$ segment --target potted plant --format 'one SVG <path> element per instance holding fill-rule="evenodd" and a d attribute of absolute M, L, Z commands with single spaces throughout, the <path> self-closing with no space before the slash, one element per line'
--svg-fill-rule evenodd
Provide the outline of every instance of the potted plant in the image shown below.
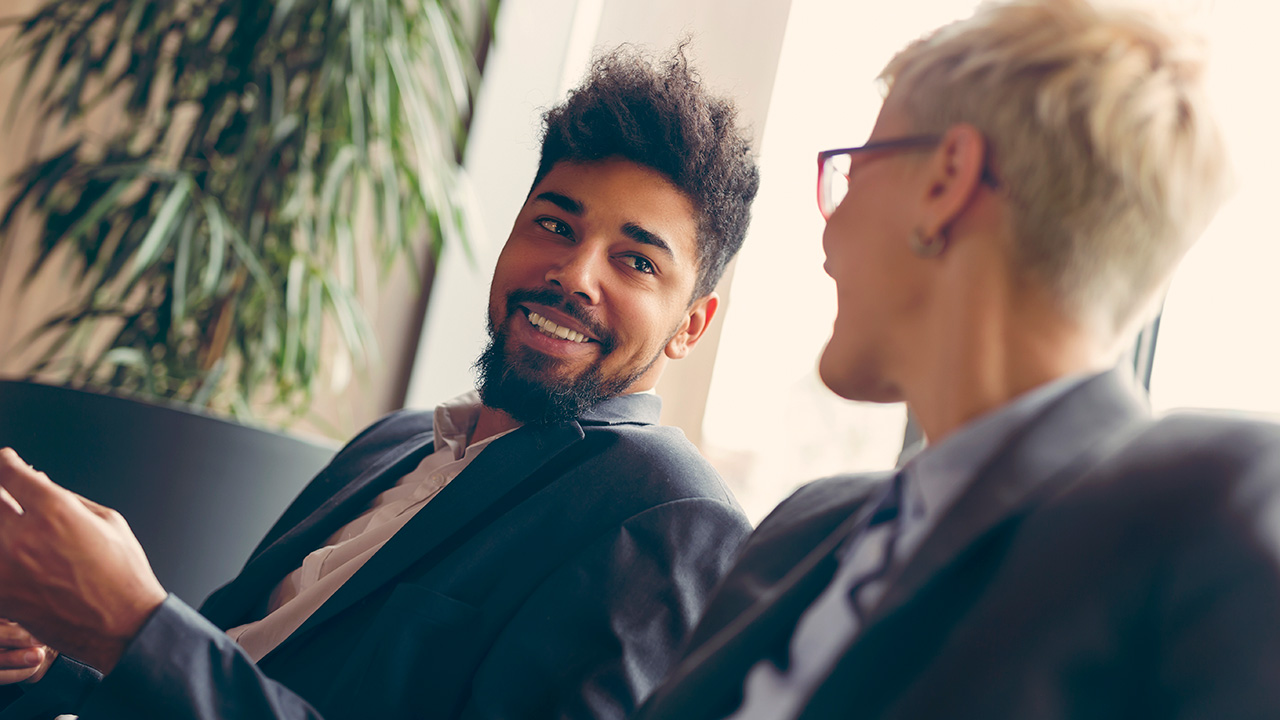
<path fill-rule="evenodd" d="M 489 38 L 497 0 L 82 0 L 44 0 L 30 16 L 19 20 L 5 57 L 26 64 L 11 110 L 38 114 L 41 128 L 71 127 L 68 141 L 18 172 L 10 200 L 0 213 L 0 243 L 8 237 L 20 209 L 29 209 L 45 226 L 26 278 L 39 274 L 58 251 L 67 254 L 74 275 L 72 308 L 49 319 L 36 332 L 45 349 L 28 372 L 75 386 L 108 387 L 136 396 L 178 401 L 248 418 L 260 406 L 294 417 L 306 411 L 321 364 L 322 336 L 332 327 L 353 367 L 365 367 L 376 351 L 367 319 L 356 299 L 357 263 L 370 256 L 382 272 L 426 241 L 436 253 L 444 242 L 464 243 L 457 175 L 481 53 Z M 118 120 L 107 133 L 76 126 L 88 113 L 104 103 Z"/>
<path fill-rule="evenodd" d="M 16 20 L 0 61 L 22 63 L 22 81 L 9 112 L 36 113 L 43 131 L 59 131 L 59 145 L 18 172 L 0 216 L 0 243 L 14 242 L 14 219 L 25 212 L 42 225 L 27 280 L 49 270 L 51 257 L 68 258 L 71 310 L 51 316 L 30 339 L 43 349 L 27 376 L 69 387 L 0 380 L 0 445 L 10 445 L 63 484 L 131 516 L 161 580 L 193 602 L 231 573 L 282 508 L 333 450 L 216 416 L 295 418 L 307 410 L 324 351 L 336 344 L 358 368 L 375 355 L 373 336 L 357 297 L 358 264 L 371 261 L 383 272 L 415 249 L 464 242 L 457 174 L 481 57 L 490 36 L 497 0 L 41 0 L 31 15 Z M 100 107 L 115 121 L 88 129 L 83 119 Z M 107 389 L 115 397 L 71 388 Z M 323 342 L 332 330 L 342 343 Z"/>

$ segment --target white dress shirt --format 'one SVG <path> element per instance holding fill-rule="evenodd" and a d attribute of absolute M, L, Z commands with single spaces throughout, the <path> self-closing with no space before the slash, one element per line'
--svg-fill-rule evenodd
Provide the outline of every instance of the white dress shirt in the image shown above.
<path fill-rule="evenodd" d="M 507 433 L 501 433 L 471 444 L 469 438 L 476 425 L 481 406 L 478 394 L 473 390 L 438 406 L 434 414 L 435 451 L 393 486 L 376 497 L 367 510 L 329 537 L 324 545 L 307 555 L 301 566 L 285 577 L 276 587 L 269 598 L 268 613 L 263 619 L 230 629 L 226 633 L 244 648 L 257 663 L 293 633 L 315 612 L 423 507 L 460 473 L 494 440 Z"/>

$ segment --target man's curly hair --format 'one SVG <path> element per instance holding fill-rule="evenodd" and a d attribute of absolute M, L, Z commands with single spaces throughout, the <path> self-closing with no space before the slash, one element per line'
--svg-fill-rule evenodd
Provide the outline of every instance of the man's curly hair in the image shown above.
<path fill-rule="evenodd" d="M 619 157 L 662 173 L 691 201 L 698 217 L 698 270 L 693 297 L 702 297 L 713 290 L 731 258 L 740 250 L 750 219 L 750 206 L 758 190 L 759 174 L 749 141 L 735 124 L 736 108 L 730 100 L 708 94 L 686 59 L 681 45 L 670 58 L 656 63 L 627 45 L 596 59 L 584 83 L 570 93 L 565 102 L 545 113 L 541 160 L 532 186 L 536 186 L 558 162 L 590 162 Z"/>

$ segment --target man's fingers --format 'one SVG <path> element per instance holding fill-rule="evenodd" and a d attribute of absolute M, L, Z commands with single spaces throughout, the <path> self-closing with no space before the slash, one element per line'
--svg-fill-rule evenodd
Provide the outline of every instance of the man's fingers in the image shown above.
<path fill-rule="evenodd" d="M 5 514 L 11 513 L 19 515 L 23 514 L 23 509 L 21 506 L 5 488 L 3 482 L 0 482 L 0 513 Z M 10 448 L 0 449 L 0 475 L 7 475 L 12 462 L 12 458 L 17 457 L 17 453 Z M 20 456 L 17 462 L 21 462 Z"/>
<path fill-rule="evenodd" d="M 33 509 L 49 496 L 52 489 L 56 487 L 49 478 L 29 465 L 11 448 L 0 448 L 0 489 L 6 490 L 21 509 Z"/>
<path fill-rule="evenodd" d="M 14 670 L 33 669 L 37 668 L 43 663 L 46 650 L 42 647 L 37 648 L 31 648 L 8 650 L 0 650 L 0 670 Z"/>
<path fill-rule="evenodd" d="M 89 510 L 94 514 L 101 518 L 108 519 L 114 514 L 113 510 L 85 497 L 73 492 L 76 498 Z"/>
<path fill-rule="evenodd" d="M 0 487 L 0 512 L 7 512 L 18 515 L 23 514 L 23 509 L 13 497 L 2 487 Z"/>
<path fill-rule="evenodd" d="M 0 620 L 0 650 L 34 647 L 41 645 L 23 626 L 5 620 Z"/>

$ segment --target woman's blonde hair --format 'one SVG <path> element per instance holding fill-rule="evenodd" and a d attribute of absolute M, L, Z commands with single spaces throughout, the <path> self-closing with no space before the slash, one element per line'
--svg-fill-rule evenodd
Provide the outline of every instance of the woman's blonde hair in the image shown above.
<path fill-rule="evenodd" d="M 938 131 L 961 121 L 976 126 L 987 138 L 991 168 L 1009 196 L 1015 235 L 1014 262 L 1053 290 L 1068 311 L 1105 323 L 1113 334 L 1129 326 L 1216 212 L 1225 196 L 1230 175 L 1218 126 L 1210 114 L 1205 92 L 1206 44 L 1171 21 L 1132 7 L 1077 0 L 1016 0 L 982 5 L 972 17 L 944 27 L 910 45 L 890 61 L 880 78 L 921 132 Z"/>

